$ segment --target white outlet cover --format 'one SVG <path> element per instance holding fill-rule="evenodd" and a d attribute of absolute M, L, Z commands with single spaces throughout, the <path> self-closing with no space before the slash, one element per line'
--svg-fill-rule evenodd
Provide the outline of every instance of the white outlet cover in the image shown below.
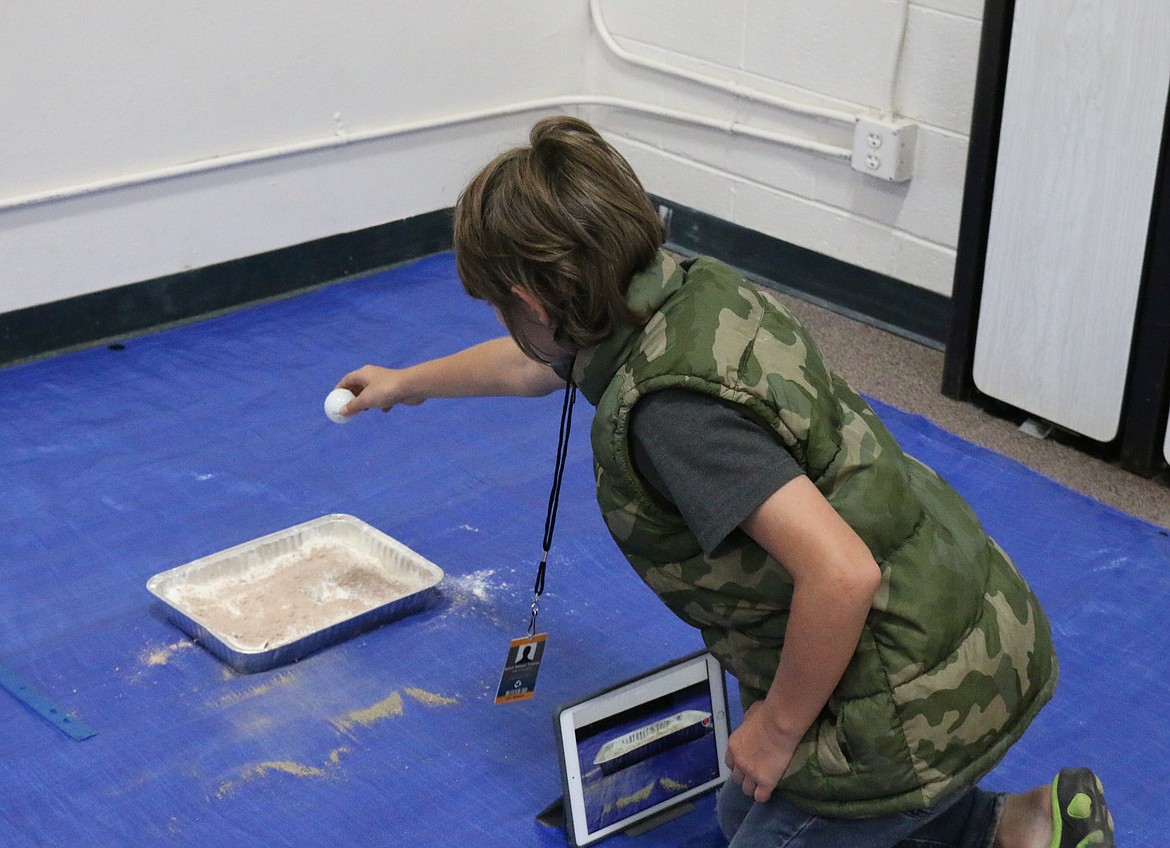
<path fill-rule="evenodd" d="M 855 129 L 851 164 L 855 170 L 886 181 L 901 182 L 909 180 L 913 174 L 913 162 L 917 136 L 917 123 L 903 118 L 879 118 L 863 117 L 858 119 Z"/>

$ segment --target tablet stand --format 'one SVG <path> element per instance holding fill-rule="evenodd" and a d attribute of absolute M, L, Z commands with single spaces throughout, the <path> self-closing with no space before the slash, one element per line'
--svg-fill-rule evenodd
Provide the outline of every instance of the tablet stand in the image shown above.
<path fill-rule="evenodd" d="M 687 802 L 670 808 L 656 815 L 640 821 L 623 831 L 627 835 L 632 837 L 637 836 L 675 819 L 695 809 L 692 803 Z M 546 826 L 564 830 L 565 825 L 563 800 L 563 796 L 556 799 L 537 814 L 536 818 L 538 822 Z"/>
<path fill-rule="evenodd" d="M 561 829 L 565 828 L 563 796 L 556 799 L 537 814 L 536 818 L 538 822 L 546 826 Z"/>

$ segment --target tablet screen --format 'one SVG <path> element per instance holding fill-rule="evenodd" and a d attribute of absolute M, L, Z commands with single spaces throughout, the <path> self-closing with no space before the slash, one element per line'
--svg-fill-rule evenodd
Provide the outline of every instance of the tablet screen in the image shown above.
<path fill-rule="evenodd" d="M 729 773 L 724 763 L 728 731 L 727 699 L 722 668 L 712 655 L 704 652 L 692 655 L 559 709 L 555 718 L 562 766 L 566 831 L 572 845 L 585 846 L 721 785 Z"/>

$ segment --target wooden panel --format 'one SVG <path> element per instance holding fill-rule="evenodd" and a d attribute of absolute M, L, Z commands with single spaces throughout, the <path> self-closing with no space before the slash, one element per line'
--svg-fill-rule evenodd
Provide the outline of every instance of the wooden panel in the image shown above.
<path fill-rule="evenodd" d="M 974 380 L 980 391 L 1101 442 L 1117 436 L 1141 278 L 1170 74 L 1170 2 L 1156 0 L 1035 0 L 1016 5 L 974 366 Z"/>

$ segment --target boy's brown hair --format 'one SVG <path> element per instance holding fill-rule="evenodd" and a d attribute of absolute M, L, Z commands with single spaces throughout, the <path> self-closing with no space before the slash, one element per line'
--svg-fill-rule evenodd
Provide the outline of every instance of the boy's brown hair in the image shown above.
<path fill-rule="evenodd" d="M 514 331 L 513 316 L 519 301 L 511 290 L 515 285 L 533 295 L 551 316 L 557 342 L 571 349 L 593 347 L 622 324 L 641 324 L 647 317 L 633 313 L 625 301 L 630 277 L 651 263 L 665 238 L 665 230 L 637 176 L 625 159 L 585 121 L 560 115 L 540 120 L 530 129 L 530 146 L 514 148 L 500 155 L 476 175 L 460 195 L 455 209 L 454 242 L 458 270 L 467 293 L 495 305 L 518 344 L 532 357 L 535 353 Z"/>

